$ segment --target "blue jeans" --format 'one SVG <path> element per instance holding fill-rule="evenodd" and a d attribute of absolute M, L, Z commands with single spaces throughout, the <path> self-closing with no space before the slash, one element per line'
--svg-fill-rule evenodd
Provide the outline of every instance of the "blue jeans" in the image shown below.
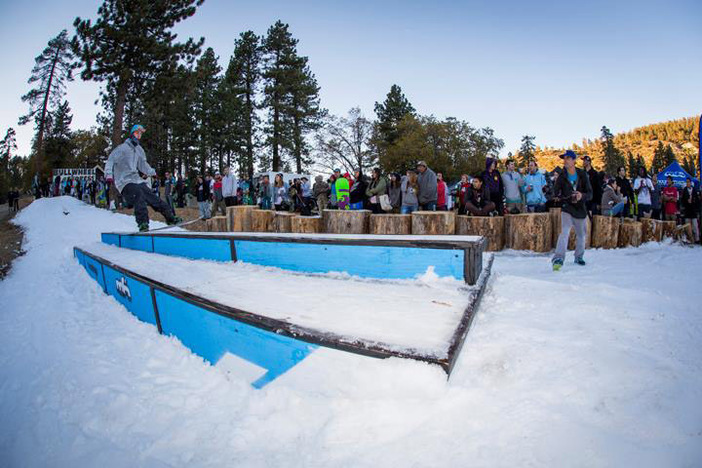
<path fill-rule="evenodd" d="M 413 212 L 418 210 L 418 206 L 416 205 L 402 205 L 401 208 L 401 214 L 410 214 Z"/>
<path fill-rule="evenodd" d="M 545 205 L 543 204 L 540 204 L 536 205 L 527 205 L 527 212 L 530 213 L 540 213 L 545 212 Z"/>
<path fill-rule="evenodd" d="M 421 204 L 420 206 L 423 211 L 436 211 L 436 202 L 428 202 L 430 203 Z"/>
<path fill-rule="evenodd" d="M 269 197 L 262 197 L 261 200 L 261 209 L 265 210 L 269 210 L 272 208 L 271 203 L 271 198 Z"/>
<path fill-rule="evenodd" d="M 198 202 L 199 209 L 200 215 L 203 219 L 209 219 L 211 216 L 210 210 L 210 206 L 209 202 L 205 201 L 201 202 Z"/>
<path fill-rule="evenodd" d="M 622 202 L 615 205 L 609 210 L 605 210 L 603 214 L 606 216 L 617 216 L 621 214 L 625 207 L 625 202 Z"/>

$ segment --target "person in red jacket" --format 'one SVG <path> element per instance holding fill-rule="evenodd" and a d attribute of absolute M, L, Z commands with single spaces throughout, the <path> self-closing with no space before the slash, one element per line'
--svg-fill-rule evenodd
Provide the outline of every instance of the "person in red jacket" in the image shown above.
<path fill-rule="evenodd" d="M 458 207 L 459 209 L 458 214 L 463 215 L 467 214 L 466 204 L 468 200 L 469 194 L 470 189 L 471 190 L 472 186 L 469 180 L 469 176 L 467 174 L 463 174 L 458 188 Z"/>
<path fill-rule="evenodd" d="M 679 196 L 677 188 L 673 184 L 673 180 L 669 175 L 667 178 L 667 185 L 662 189 L 661 198 L 663 204 L 664 220 L 676 221 L 678 210 L 677 203 L 678 205 Z"/>
<path fill-rule="evenodd" d="M 446 182 L 443 179 L 443 175 L 440 171 L 437 175 L 437 211 L 447 211 L 447 194 L 448 190 Z"/>

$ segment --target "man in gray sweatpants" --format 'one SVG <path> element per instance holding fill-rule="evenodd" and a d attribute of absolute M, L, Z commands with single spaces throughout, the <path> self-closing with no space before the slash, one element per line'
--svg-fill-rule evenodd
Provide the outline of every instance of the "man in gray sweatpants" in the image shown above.
<path fill-rule="evenodd" d="M 585 171 L 574 167 L 577 156 L 574 151 L 569 150 L 560 156 L 564 161 L 564 167 L 554 186 L 554 197 L 560 201 L 562 209 L 561 218 L 561 232 L 559 236 L 555 253 L 552 262 L 554 271 L 560 270 L 564 262 L 571 228 L 575 228 L 576 238 L 575 263 L 582 266 L 586 264 L 584 260 L 585 243 L 587 231 L 587 211 L 586 204 L 592 197 L 593 192 L 588 175 Z"/>

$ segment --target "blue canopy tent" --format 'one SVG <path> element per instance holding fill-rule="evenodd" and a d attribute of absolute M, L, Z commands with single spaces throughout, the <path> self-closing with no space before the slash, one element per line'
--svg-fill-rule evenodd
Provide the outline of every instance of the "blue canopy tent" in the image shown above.
<path fill-rule="evenodd" d="M 666 185 L 666 181 L 668 176 L 672 177 L 673 182 L 676 187 L 681 188 L 685 187 L 687 178 L 691 179 L 694 186 L 699 188 L 699 180 L 687 172 L 679 165 L 677 161 L 673 161 L 670 165 L 663 170 L 657 175 L 658 185 L 662 187 Z"/>

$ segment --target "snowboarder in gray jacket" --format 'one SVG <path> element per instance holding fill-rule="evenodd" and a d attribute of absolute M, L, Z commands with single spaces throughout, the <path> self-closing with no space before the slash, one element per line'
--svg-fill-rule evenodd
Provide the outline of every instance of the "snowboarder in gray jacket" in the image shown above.
<path fill-rule="evenodd" d="M 146 180 L 140 175 L 155 176 L 156 172 L 146 161 L 145 153 L 140 144 L 140 139 L 145 130 L 143 126 L 137 124 L 132 127 L 129 138 L 123 143 L 114 149 L 109 156 L 105 168 L 105 177 L 108 182 L 113 182 L 127 204 L 134 206 L 135 217 L 140 231 L 149 231 L 149 220 L 147 204 L 163 215 L 169 225 L 176 224 L 183 221 L 176 216 L 170 206 L 151 191 Z"/>

